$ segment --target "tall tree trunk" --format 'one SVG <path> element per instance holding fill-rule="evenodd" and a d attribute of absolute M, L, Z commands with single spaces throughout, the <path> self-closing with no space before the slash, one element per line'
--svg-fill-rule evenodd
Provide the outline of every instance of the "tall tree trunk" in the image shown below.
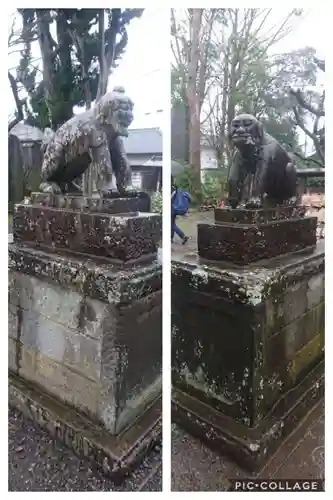
<path fill-rule="evenodd" d="M 58 126 L 69 120 L 73 115 L 73 108 L 71 100 L 72 83 L 73 79 L 72 74 L 71 45 L 71 38 L 67 28 L 66 18 L 58 14 L 56 22 L 58 45 L 58 54 L 62 68 L 66 68 L 66 72 L 67 76 L 66 80 L 62 86 L 62 90 L 63 102 L 60 108 L 61 108 L 60 114 L 57 118 Z"/>
<path fill-rule="evenodd" d="M 231 49 L 229 53 L 231 54 L 231 63 L 229 81 L 228 108 L 227 106 L 227 126 L 229 126 L 235 114 L 235 108 L 236 104 L 234 94 L 233 92 L 236 90 L 237 80 L 236 67 L 239 61 L 238 60 L 237 40 L 238 32 L 238 9 L 234 9 L 234 15 L 233 26 L 231 38 Z"/>
<path fill-rule="evenodd" d="M 53 80 L 53 58 L 51 38 L 49 27 L 49 12 L 44 9 L 39 9 L 36 11 L 38 40 L 41 52 L 43 69 L 43 78 L 44 94 L 45 100 L 48 110 L 50 124 L 52 129 L 55 129 L 57 125 L 54 118 L 53 109 L 54 89 Z"/>
<path fill-rule="evenodd" d="M 98 88 L 96 98 L 97 102 L 107 91 L 108 82 L 110 69 L 114 61 L 116 46 L 116 37 L 118 32 L 121 15 L 121 9 L 112 9 L 112 17 L 110 25 L 105 32 L 104 13 L 104 9 L 101 9 L 99 15 L 99 31 L 101 40 L 100 69 Z M 106 46 L 107 41 L 107 51 L 105 50 Z M 105 35 L 107 32 L 107 38 Z"/>
<path fill-rule="evenodd" d="M 187 95 L 189 114 L 189 162 L 194 171 L 194 195 L 198 202 L 201 200 L 201 151 L 200 139 L 201 135 L 200 130 L 200 96 L 197 87 L 197 74 L 200 56 L 200 32 L 202 16 L 202 9 L 189 9 L 190 13 L 190 55 L 188 69 L 188 84 Z"/>
<path fill-rule="evenodd" d="M 223 89 L 221 109 L 218 116 L 221 116 L 220 123 L 220 131 L 219 129 L 220 137 L 220 157 L 224 167 L 225 163 L 225 152 L 228 156 L 228 148 L 226 148 L 226 138 L 227 128 L 229 127 L 229 123 L 227 123 L 227 107 L 228 85 L 228 75 L 229 77 L 228 68 L 228 64 L 226 63 L 223 70 Z"/>
<path fill-rule="evenodd" d="M 189 154 L 190 146 L 189 147 L 190 141 L 190 137 L 189 139 L 190 133 L 190 117 L 189 106 L 187 100 L 188 99 L 184 99 L 185 115 L 185 128 L 186 126 L 185 133 L 185 138 L 186 144 L 185 155 L 186 155 L 184 159 L 187 164 L 190 164 L 190 158 Z"/>
<path fill-rule="evenodd" d="M 108 76 L 106 68 L 105 44 L 105 30 L 104 13 L 104 9 L 101 9 L 99 13 L 99 26 L 100 42 L 100 46 L 99 67 L 100 65 L 98 88 L 96 98 L 97 102 L 106 92 L 108 80 Z"/>

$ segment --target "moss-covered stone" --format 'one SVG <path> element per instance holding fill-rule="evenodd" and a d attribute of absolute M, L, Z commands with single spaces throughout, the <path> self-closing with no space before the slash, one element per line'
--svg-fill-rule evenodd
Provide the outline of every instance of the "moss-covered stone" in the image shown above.
<path fill-rule="evenodd" d="M 321 331 L 324 319 L 324 304 L 321 292 L 316 294 L 316 301 L 309 299 L 309 283 L 313 284 L 316 277 L 323 276 L 324 254 L 319 248 L 313 254 L 294 255 L 242 268 L 222 266 L 214 263 L 202 263 L 193 259 L 186 262 L 172 262 L 172 366 L 173 382 L 176 387 L 207 403 L 216 409 L 248 426 L 254 426 L 265 417 L 276 402 L 294 383 L 289 371 L 289 365 L 298 351 Z M 322 357 L 322 352 L 316 351 L 304 368 L 309 371 Z M 320 287 L 322 282 L 319 278 L 316 283 Z"/>
<path fill-rule="evenodd" d="M 306 248 L 314 249 L 316 242 L 316 234 L 317 220 L 314 216 L 301 218 L 267 221 L 269 222 L 250 224 L 225 223 L 219 224 L 210 224 L 202 223 L 198 224 L 198 253 L 200 257 L 214 261 L 226 261 L 241 265 L 245 265 L 265 259 L 273 258 L 283 254 L 299 251 Z"/>
<path fill-rule="evenodd" d="M 112 259 L 116 262 L 134 262 L 140 259 L 156 256 L 161 236 L 161 229 L 162 221 L 161 216 L 157 214 L 136 212 L 121 214 L 114 214 L 85 211 L 28 204 L 15 205 L 13 233 L 15 242 L 27 243 L 32 247 L 47 250 L 77 252 L 91 256 Z"/>
<path fill-rule="evenodd" d="M 137 417 L 161 392 L 162 350 L 162 300 L 160 266 L 155 262 L 155 268 L 151 267 L 151 272 L 155 272 L 155 287 L 159 282 L 159 289 L 150 289 L 139 267 L 137 277 L 133 268 L 130 274 L 131 294 L 121 294 L 124 277 L 121 273 L 116 283 L 118 287 L 118 295 L 109 293 L 105 302 L 81 293 L 80 287 L 61 285 L 54 280 L 46 280 L 40 270 L 33 275 L 11 270 L 9 295 L 12 326 L 16 325 L 16 332 L 9 333 L 15 342 L 15 359 L 11 358 L 12 367 L 19 375 L 37 383 L 49 393 L 87 413 L 100 422 L 113 434 L 117 434 L 125 427 L 133 422 Z M 89 276 L 89 270 L 82 261 L 80 270 L 81 276 Z M 54 269 L 55 263 L 49 254 L 48 259 L 49 269 Z M 103 276 L 107 282 L 108 272 Z M 149 272 L 146 278 L 152 278 Z"/>
<path fill-rule="evenodd" d="M 89 420 L 86 415 L 79 412 L 68 405 L 51 396 L 47 395 L 37 386 L 28 382 L 17 376 L 9 375 L 9 404 L 51 434 L 52 438 L 61 440 L 78 455 L 91 461 L 92 466 L 100 468 L 104 473 L 112 477 L 114 481 L 122 481 L 132 470 L 139 463 L 143 460 L 149 450 L 156 444 L 161 442 L 162 435 L 161 418 L 161 399 L 157 400 L 144 415 L 140 417 L 133 427 L 124 432 L 120 437 L 111 436 L 105 429 L 94 421 Z"/>
<path fill-rule="evenodd" d="M 324 330 L 321 330 L 317 335 L 300 349 L 295 355 L 293 359 L 290 364 L 289 372 L 291 377 L 293 381 L 296 381 L 302 373 L 315 363 L 317 359 L 323 356 L 324 351 L 325 339 Z"/>
<path fill-rule="evenodd" d="M 128 197 L 92 198 L 45 193 L 32 195 L 32 202 L 15 206 L 14 229 L 15 242 L 9 246 L 9 287 L 11 352 L 16 354 L 9 357 L 12 369 L 22 377 L 38 384 L 48 393 L 84 412 L 100 423 L 112 434 L 117 435 L 126 427 L 131 425 L 161 393 L 162 348 L 162 270 L 156 253 L 161 234 L 161 216 L 148 213 L 130 212 L 131 208 L 150 207 L 149 197 L 137 193 Z M 126 214 L 113 213 L 124 207 Z"/>

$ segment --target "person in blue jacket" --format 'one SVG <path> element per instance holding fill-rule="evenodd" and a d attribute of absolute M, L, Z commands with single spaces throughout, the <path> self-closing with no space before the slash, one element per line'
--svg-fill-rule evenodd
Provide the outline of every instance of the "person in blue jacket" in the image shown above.
<path fill-rule="evenodd" d="M 186 215 L 189 209 L 191 201 L 191 198 L 189 194 L 176 186 L 173 177 L 171 177 L 172 194 L 171 195 L 171 241 L 173 244 L 174 236 L 175 232 L 181 240 L 183 245 L 186 244 L 189 239 L 176 223 L 177 216 L 182 215 Z"/>

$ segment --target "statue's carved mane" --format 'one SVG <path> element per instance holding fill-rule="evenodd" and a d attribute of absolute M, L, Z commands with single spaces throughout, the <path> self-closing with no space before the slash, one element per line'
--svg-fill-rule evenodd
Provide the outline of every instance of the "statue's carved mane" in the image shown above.
<path fill-rule="evenodd" d="M 114 190 L 113 181 L 113 172 L 115 173 L 118 191 L 124 191 L 130 182 L 130 167 L 120 136 L 127 136 L 127 129 L 133 118 L 133 102 L 126 96 L 123 87 L 118 87 L 106 94 L 95 104 L 94 108 L 74 116 L 64 124 L 55 132 L 50 129 L 44 130 L 45 138 L 42 145 L 42 149 L 44 153 L 41 190 L 55 192 L 67 192 L 71 190 L 77 191 L 78 186 L 72 182 L 79 177 L 93 164 L 98 177 L 97 182 L 99 191 L 104 192 Z"/>

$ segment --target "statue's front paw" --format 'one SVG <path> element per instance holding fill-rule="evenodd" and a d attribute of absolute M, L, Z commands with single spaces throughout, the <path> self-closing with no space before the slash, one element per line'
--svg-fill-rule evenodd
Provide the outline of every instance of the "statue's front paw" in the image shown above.
<path fill-rule="evenodd" d="M 239 204 L 237 199 L 232 197 L 229 197 L 227 201 L 227 207 L 230 207 L 232 209 L 236 209 L 238 205 Z"/>
<path fill-rule="evenodd" d="M 110 198 L 119 197 L 119 193 L 117 189 L 113 187 L 114 188 L 104 188 L 100 190 L 100 196 L 103 198 Z"/>
<path fill-rule="evenodd" d="M 40 184 L 40 191 L 44 193 L 59 194 L 61 194 L 61 190 L 59 186 L 57 184 L 53 183 L 50 183 L 44 182 Z"/>
<path fill-rule="evenodd" d="M 123 195 L 130 194 L 136 191 L 136 189 L 131 185 L 127 185 L 117 184 L 117 186 L 119 194 Z"/>
<path fill-rule="evenodd" d="M 245 208 L 250 210 L 254 210 L 262 208 L 262 201 L 259 197 L 255 197 L 250 199 L 245 203 Z"/>

